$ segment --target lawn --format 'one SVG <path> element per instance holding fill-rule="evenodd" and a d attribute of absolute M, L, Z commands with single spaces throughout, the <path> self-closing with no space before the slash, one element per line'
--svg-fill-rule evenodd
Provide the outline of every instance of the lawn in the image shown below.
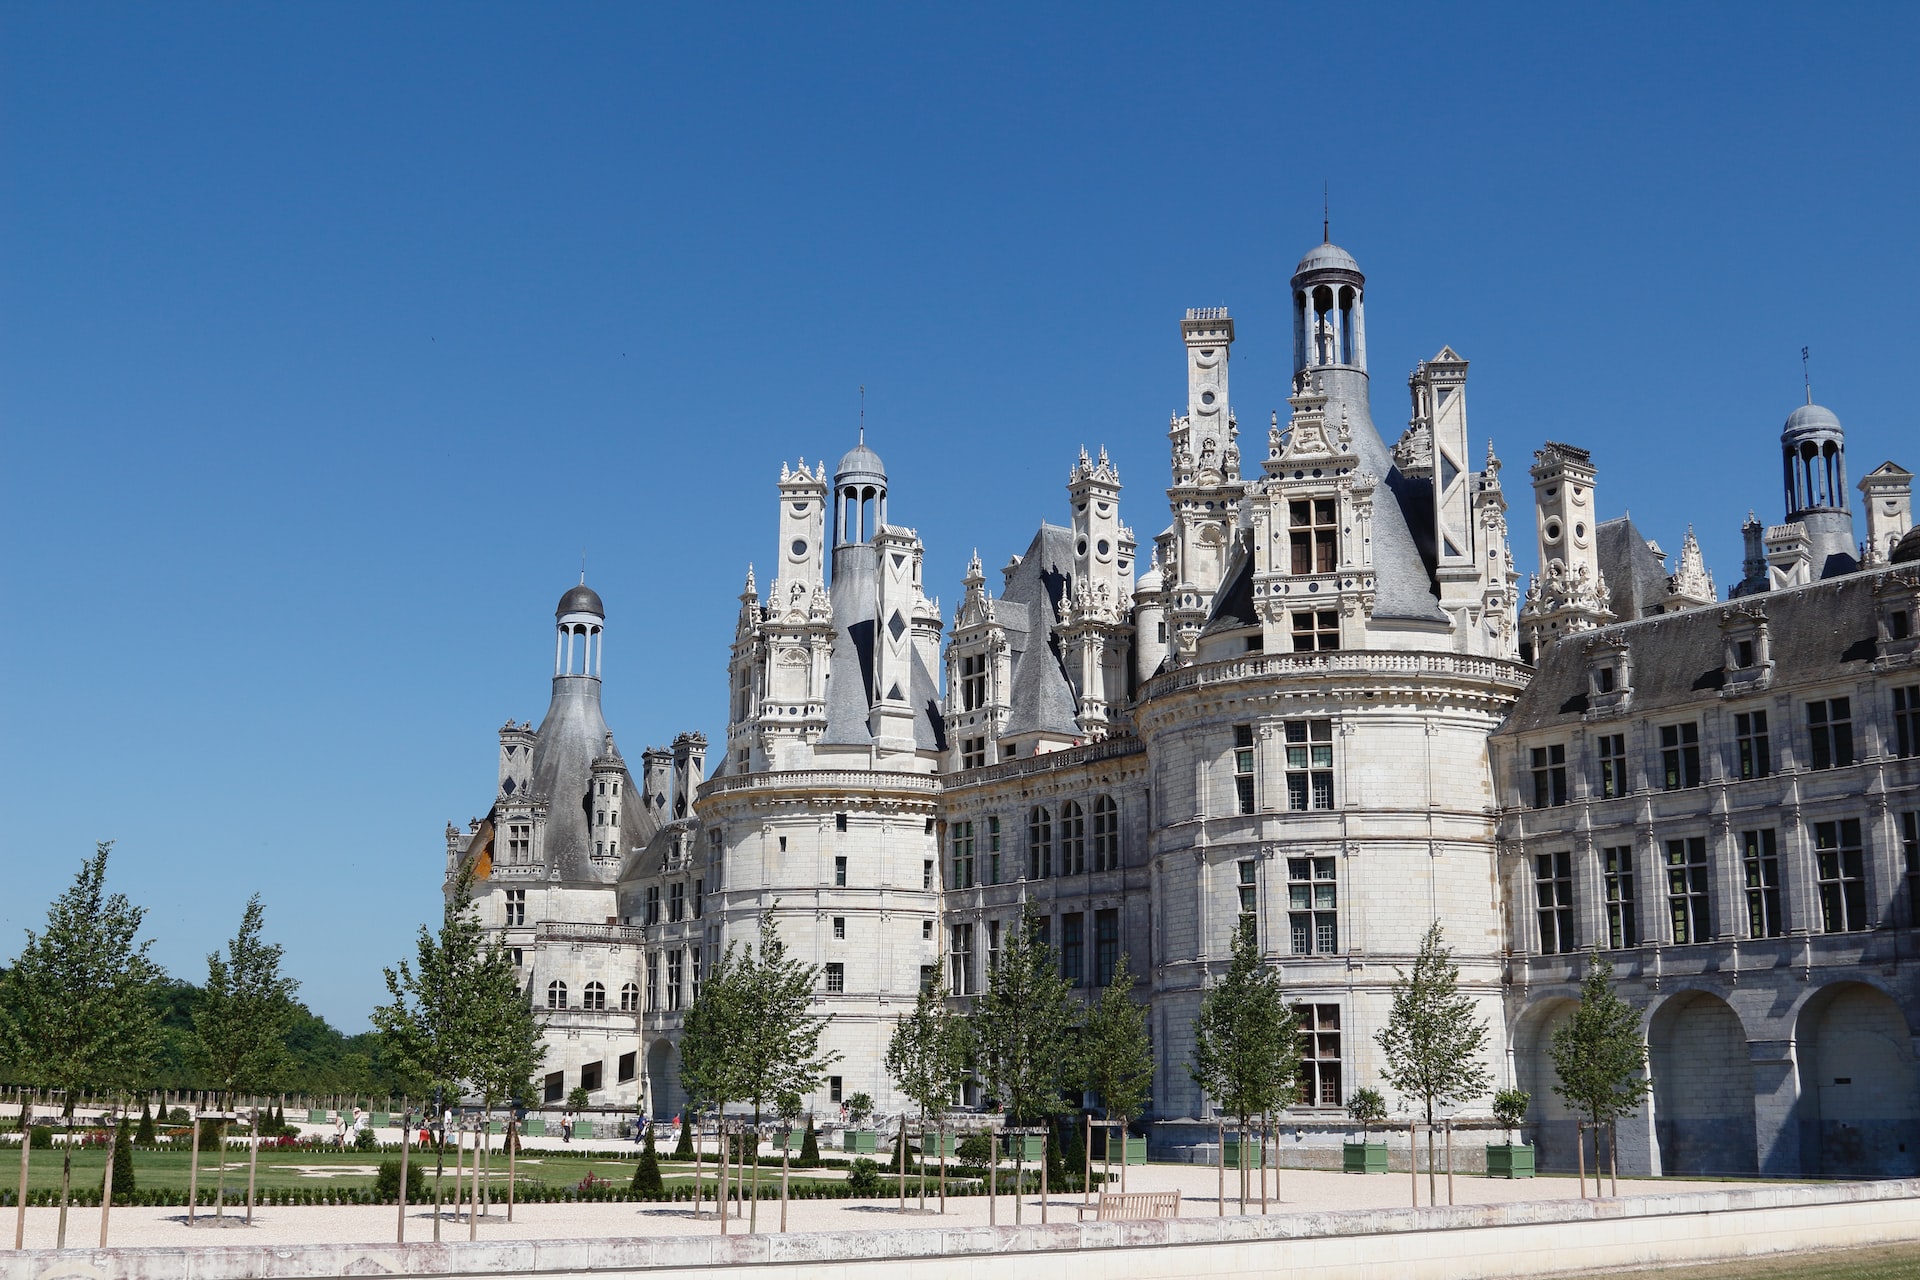
<path fill-rule="evenodd" d="M 1571 1280 L 1920 1280 L 1920 1250 L 1911 1244 L 1867 1248 L 1661 1269 L 1592 1273 Z"/>

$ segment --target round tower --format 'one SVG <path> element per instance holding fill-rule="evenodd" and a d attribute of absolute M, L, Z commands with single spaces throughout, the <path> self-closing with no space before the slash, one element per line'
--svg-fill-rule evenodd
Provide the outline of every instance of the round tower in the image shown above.
<path fill-rule="evenodd" d="M 1796 409 L 1787 420 L 1781 435 L 1787 522 L 1804 526 L 1812 549 L 1812 576 L 1817 579 L 1853 571 L 1857 566 L 1857 549 L 1849 505 L 1844 450 L 1844 431 L 1836 414 L 1814 403 L 1810 402 Z"/>
<path fill-rule="evenodd" d="M 1365 278 L 1353 257 L 1340 247 L 1325 241 L 1304 255 L 1291 279 L 1294 326 L 1294 368 L 1297 375 L 1309 369 L 1332 367 L 1366 371 L 1366 349 L 1363 305 Z"/>
<path fill-rule="evenodd" d="M 556 609 L 556 646 L 555 675 L 588 677 L 596 680 L 600 678 L 605 613 L 601 599 L 595 591 L 585 585 L 583 581 L 563 594 Z"/>
<path fill-rule="evenodd" d="M 886 520 L 887 477 L 881 458 L 862 441 L 839 461 L 834 478 L 834 491 L 837 498 L 835 546 L 870 543 Z"/>

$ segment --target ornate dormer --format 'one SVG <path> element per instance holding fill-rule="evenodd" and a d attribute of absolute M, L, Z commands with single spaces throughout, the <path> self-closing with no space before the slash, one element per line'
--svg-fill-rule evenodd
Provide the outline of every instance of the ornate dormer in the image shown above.
<path fill-rule="evenodd" d="M 1588 672 L 1588 720 L 1613 718 L 1626 714 L 1632 706 L 1632 652 L 1626 641 L 1616 636 L 1604 635 L 1587 640 L 1584 646 Z"/>
<path fill-rule="evenodd" d="M 944 714 L 952 756 L 949 768 L 978 767 L 999 758 L 998 742 L 1007 720 L 1011 679 L 1010 653 L 1004 629 L 998 620 L 993 597 L 987 591 L 984 571 L 976 548 L 963 581 L 963 598 L 956 615 L 946 655 L 947 676 Z"/>
<path fill-rule="evenodd" d="M 1920 661 L 1920 568 L 1907 566 L 1882 575 L 1874 583 L 1873 589 L 1876 606 L 1877 628 L 1875 666 L 1881 668 L 1912 665 Z"/>
<path fill-rule="evenodd" d="M 1721 697 L 1726 698 L 1744 696 L 1770 687 L 1774 671 L 1769 624 L 1763 604 L 1756 602 L 1730 609 L 1721 621 L 1723 660 Z"/>
<path fill-rule="evenodd" d="M 1678 570 L 1668 578 L 1669 593 L 1665 606 L 1666 611 L 1705 606 L 1716 602 L 1717 595 L 1711 574 L 1705 565 L 1703 555 L 1693 528 L 1689 526 L 1684 540 Z"/>

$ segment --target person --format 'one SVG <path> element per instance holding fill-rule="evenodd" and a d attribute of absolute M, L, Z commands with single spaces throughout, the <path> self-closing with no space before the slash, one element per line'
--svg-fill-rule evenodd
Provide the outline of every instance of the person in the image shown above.
<path fill-rule="evenodd" d="M 334 1140 L 337 1147 L 344 1149 L 345 1145 L 346 1123 L 346 1115 L 341 1112 L 335 1112 Z"/>

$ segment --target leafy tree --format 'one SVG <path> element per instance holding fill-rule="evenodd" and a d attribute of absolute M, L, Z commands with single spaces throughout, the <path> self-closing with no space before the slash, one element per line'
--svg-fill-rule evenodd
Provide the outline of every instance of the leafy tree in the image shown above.
<path fill-rule="evenodd" d="M 1355 1089 L 1349 1098 L 1347 1108 L 1350 1118 L 1362 1126 L 1363 1142 L 1369 1139 L 1371 1127 L 1385 1119 L 1387 1112 L 1385 1100 L 1379 1091 L 1370 1087 Z"/>
<path fill-rule="evenodd" d="M 700 987 L 699 993 L 684 1015 L 680 1048 L 682 1088 L 686 1096 L 681 1143 L 675 1156 L 698 1160 L 692 1136 L 701 1112 L 710 1108 L 724 1120 L 726 1106 L 741 1096 L 742 1085 L 735 1048 L 744 1034 L 741 961 L 736 943 L 730 942 Z M 716 1202 L 722 1214 L 726 1213 L 727 1189 L 723 1179 Z M 699 1195 L 697 1170 L 695 1196 Z"/>
<path fill-rule="evenodd" d="M 934 983 L 924 983 L 913 1011 L 897 1020 L 885 1057 L 885 1066 L 898 1088 L 917 1107 L 923 1136 L 932 1118 L 943 1113 L 961 1083 L 967 1065 L 969 1049 L 966 1023 L 949 1009 Z M 926 1174 L 924 1158 L 921 1162 L 920 1199 L 924 1209 Z M 936 959 L 935 972 L 941 971 Z"/>
<path fill-rule="evenodd" d="M 1612 984 L 1612 964 L 1595 950 L 1590 957 L 1579 1004 L 1572 1017 L 1552 1034 L 1548 1052 L 1559 1079 L 1553 1090 L 1595 1125 L 1610 1123 L 1636 1110 L 1653 1085 L 1643 1072 L 1647 1059 L 1646 1045 L 1640 1034 L 1638 1012 L 1615 994 Z"/>
<path fill-rule="evenodd" d="M 494 1108 L 502 1102 L 534 1098 L 533 1077 L 544 1061 L 545 1049 L 541 1028 L 533 1008 L 530 988 L 523 990 L 509 950 L 497 943 L 479 951 L 473 981 L 473 1027 L 471 1083 L 480 1095 L 489 1124 L 481 1133 L 489 1132 Z M 491 1138 L 483 1136 L 483 1156 L 490 1170 Z M 489 1204 L 483 1201 L 481 1212 L 489 1212 Z"/>
<path fill-rule="evenodd" d="M 1436 1190 L 1434 1115 L 1436 1106 L 1456 1104 L 1487 1093 L 1492 1076 L 1481 1059 L 1488 1040 L 1488 1021 L 1475 1018 L 1474 999 L 1458 992 L 1459 971 L 1436 920 L 1424 935 L 1411 973 L 1397 969 L 1388 1023 L 1375 1034 L 1386 1061 L 1383 1078 L 1403 1095 L 1422 1102 L 1428 1129 L 1430 1201 Z"/>
<path fill-rule="evenodd" d="M 663 1192 L 664 1184 L 655 1147 L 655 1125 L 649 1124 L 645 1129 L 643 1146 L 631 1185 L 632 1192 L 657 1197 Z"/>
<path fill-rule="evenodd" d="M 208 955 L 208 981 L 194 1015 L 197 1057 L 223 1097 L 223 1110 L 230 1110 L 235 1092 L 260 1093 L 279 1087 L 292 1061 L 284 1043 L 292 1021 L 292 1001 L 298 982 L 279 974 L 283 947 L 262 942 L 263 907 L 257 893 L 247 903 L 238 933 L 228 943 L 225 957 L 218 950 Z M 216 1213 L 223 1211 L 226 1161 L 221 1159 L 216 1174 Z M 216 1150 L 224 1150 L 227 1122 L 221 1120 Z M 247 1209 L 250 1218 L 253 1207 L 250 1190 Z"/>
<path fill-rule="evenodd" d="M 1121 1120 L 1122 1166 L 1124 1177 L 1125 1123 L 1138 1115 L 1148 1098 L 1155 1070 L 1147 1028 L 1147 1008 L 1132 1000 L 1133 978 L 1129 971 L 1127 954 L 1121 953 L 1110 982 L 1088 1013 L 1080 1044 L 1084 1085 L 1100 1097 L 1109 1117 Z M 1109 1129 L 1107 1164 L 1112 1164 L 1112 1137 Z"/>
<path fill-rule="evenodd" d="M 83 1089 L 130 1090 L 149 1073 L 159 1045 L 154 992 L 162 974 L 147 954 L 151 941 L 135 942 L 145 913 L 120 894 L 105 893 L 105 873 L 112 842 L 102 842 L 83 864 L 72 886 L 51 905 L 44 932 L 27 931 L 27 941 L 0 986 L 0 1035 L 15 1073 L 23 1082 L 64 1092 L 64 1116 L 70 1126 L 75 1102 Z M 57 1246 L 64 1249 L 71 1180 L 71 1144 L 64 1144 Z"/>
<path fill-rule="evenodd" d="M 1246 1149 L 1251 1119 L 1281 1105 L 1296 1094 L 1300 1058 L 1297 1018 L 1284 997 L 1278 972 L 1264 964 L 1250 922 L 1236 929 L 1227 972 L 1204 995 L 1195 1025 L 1190 1075 L 1224 1112 L 1235 1117 L 1242 1150 Z M 1243 1209 L 1249 1194 L 1248 1168 L 1240 1161 L 1240 1193 Z"/>
<path fill-rule="evenodd" d="M 1060 973 L 1055 951 L 1039 936 L 1039 918 L 1030 904 L 989 976 L 987 991 L 973 1015 L 977 1063 L 988 1084 L 1005 1106 L 1009 1121 L 1022 1126 L 1034 1125 L 1069 1109 L 1061 1091 L 1077 1074 L 1070 1032 L 1076 1019 L 1070 984 Z"/>

